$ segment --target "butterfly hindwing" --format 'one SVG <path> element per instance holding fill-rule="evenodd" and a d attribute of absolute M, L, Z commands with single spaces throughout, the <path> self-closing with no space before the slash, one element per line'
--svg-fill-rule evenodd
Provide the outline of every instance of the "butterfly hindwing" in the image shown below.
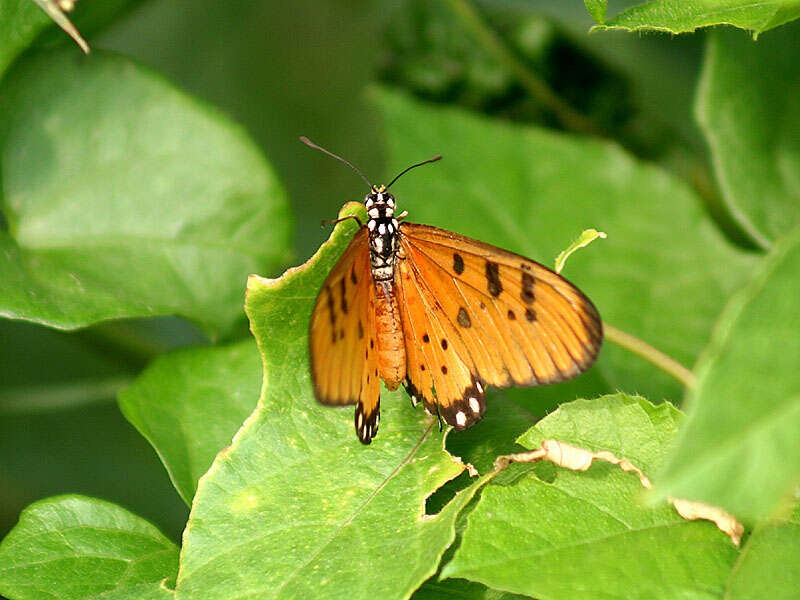
<path fill-rule="evenodd" d="M 566 380 L 586 370 L 596 359 L 602 340 L 602 325 L 595 307 L 581 292 L 565 279 L 540 264 L 518 255 L 435 227 L 403 222 L 401 226 L 401 258 L 398 262 L 398 280 L 409 361 L 408 375 L 411 386 L 420 392 L 427 403 L 436 403 L 447 423 L 461 429 L 479 419 L 485 407 L 484 386 L 539 385 Z M 412 353 L 419 364 L 412 364 Z"/>
<path fill-rule="evenodd" d="M 356 431 L 361 442 L 369 443 L 376 433 L 379 419 L 379 380 L 377 374 L 377 354 L 374 341 L 373 283 L 370 271 L 367 229 L 363 228 L 356 233 L 348 247 L 331 271 L 321 289 L 311 316 L 309 335 L 312 380 L 315 396 L 320 403 L 328 405 L 341 405 L 356 404 L 355 419 Z"/>
<path fill-rule="evenodd" d="M 444 306 L 436 298 L 434 282 L 422 274 L 413 261 L 401 260 L 397 276 L 399 299 L 402 315 L 407 357 L 407 390 L 412 397 L 421 400 L 429 413 L 440 415 L 448 424 L 458 428 L 466 428 L 478 421 L 485 410 L 485 396 L 483 384 L 476 379 L 476 370 L 473 358 L 445 311 Z"/>

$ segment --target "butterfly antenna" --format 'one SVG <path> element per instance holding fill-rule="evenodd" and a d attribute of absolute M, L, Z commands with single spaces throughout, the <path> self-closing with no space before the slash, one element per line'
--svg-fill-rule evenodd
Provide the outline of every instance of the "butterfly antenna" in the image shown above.
<path fill-rule="evenodd" d="M 300 141 L 312 148 L 316 149 L 340 161 L 348 166 L 360 176 L 371 189 L 373 187 L 361 171 L 348 161 L 343 158 L 312 142 L 306 136 L 300 136 Z"/>
<path fill-rule="evenodd" d="M 437 155 L 437 156 L 413 165 L 408 167 L 398 174 L 386 187 L 387 190 L 394 183 L 403 175 L 409 171 L 417 167 L 440 160 L 442 157 L 441 155 Z"/>

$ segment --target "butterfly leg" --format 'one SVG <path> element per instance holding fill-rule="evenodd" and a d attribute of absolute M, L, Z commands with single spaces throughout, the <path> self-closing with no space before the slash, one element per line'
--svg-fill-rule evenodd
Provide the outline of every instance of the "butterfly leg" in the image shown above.
<path fill-rule="evenodd" d="M 321 225 L 323 228 L 327 224 L 331 224 L 335 225 L 341 222 L 345 221 L 349 219 L 354 219 L 359 225 L 359 227 L 363 227 L 363 223 L 357 216 L 353 215 L 348 215 L 348 216 L 341 218 L 333 220 L 322 220 Z"/>

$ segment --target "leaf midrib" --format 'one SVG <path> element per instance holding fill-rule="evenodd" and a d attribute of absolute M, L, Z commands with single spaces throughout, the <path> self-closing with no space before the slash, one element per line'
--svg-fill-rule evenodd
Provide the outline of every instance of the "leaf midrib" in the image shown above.
<path fill-rule="evenodd" d="M 411 460 L 428 437 L 434 424 L 432 422 L 425 430 L 423 434 L 415 445 L 406 456 L 381 482 L 375 489 L 353 513 L 339 525 L 333 533 L 318 548 L 313 554 L 292 573 L 290 574 L 274 593 L 274 597 L 277 598 L 285 587 L 301 572 L 319 556 L 322 552 L 333 540 L 337 538 L 341 531 L 351 523 L 372 501 L 388 484 L 402 468 L 409 464 Z"/>

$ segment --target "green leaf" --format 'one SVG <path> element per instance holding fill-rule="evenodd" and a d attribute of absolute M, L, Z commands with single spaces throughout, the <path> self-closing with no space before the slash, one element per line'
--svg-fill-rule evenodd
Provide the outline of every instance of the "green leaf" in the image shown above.
<path fill-rule="evenodd" d="M 467 519 L 467 526 L 452 561 L 443 567 L 442 576 L 466 578 L 495 588 L 545 599 L 571 600 L 605 597 L 623 599 L 719 598 L 737 553 L 729 539 L 709 522 L 685 521 L 668 505 L 648 509 L 641 504 L 642 487 L 636 475 L 602 462 L 584 473 L 557 469 L 553 481 L 540 479 L 533 470 L 509 485 L 488 485 Z M 591 401 L 580 401 L 564 405 L 520 439 L 526 447 L 538 446 L 539 439 L 558 439 L 591 448 L 610 449 L 640 466 L 659 462 L 675 433 L 679 412 L 670 405 L 652 406 L 645 399 L 618 394 Z"/>
<path fill-rule="evenodd" d="M 181 93 L 160 78 L 122 58 L 96 53 L 86 58 L 64 51 L 27 60 L 10 74 L 0 94 L 0 157 L 3 167 L 2 198 L 10 232 L 0 231 L 0 314 L 68 330 L 115 318 L 175 314 L 192 319 L 213 336 L 227 334 L 241 316 L 241 296 L 248 273 L 273 271 L 286 257 L 289 240 L 289 218 L 283 191 L 263 157 L 243 131 L 218 114 Z"/>
<path fill-rule="evenodd" d="M 583 0 L 587 11 L 598 24 L 602 24 L 605 22 L 607 10 L 607 0 Z"/>
<path fill-rule="evenodd" d="M 688 417 L 676 449 L 658 482 L 660 493 L 721 506 L 741 519 L 756 519 L 772 512 L 779 501 L 800 479 L 800 446 L 797 442 L 800 428 L 800 315 L 797 309 L 798 287 L 800 280 L 800 232 L 800 228 L 777 243 L 771 255 L 765 258 L 752 282 L 729 303 L 716 326 L 712 342 L 696 367 L 697 387 L 687 400 Z"/>
<path fill-rule="evenodd" d="M 651 474 L 660 466 L 678 431 L 682 416 L 679 410 L 669 403 L 654 405 L 642 397 L 618 394 L 605 396 L 598 400 L 577 400 L 563 406 L 530 429 L 517 440 L 526 449 L 539 448 L 545 439 L 554 439 L 593 451 L 607 450 L 619 457 L 624 457 L 632 462 L 646 474 Z"/>
<path fill-rule="evenodd" d="M 29 46 L 39 33 L 48 26 L 51 22 L 45 12 L 37 6 L 33 0 L 0 0 L 0 29 L 3 33 L 0 37 L 0 78 L 14 60 L 25 48 Z"/>
<path fill-rule="evenodd" d="M 789 232 L 795 224 L 800 223 L 800 107 L 797 100 L 800 89 L 800 64 L 796 58 L 800 52 L 800 26 L 792 23 L 754 43 L 737 31 L 715 30 L 710 35 L 697 98 L 696 114 L 711 149 L 715 171 L 729 212 L 757 244 L 767 248 L 781 235 Z"/>
<path fill-rule="evenodd" d="M 153 582 L 130 587 L 120 590 L 115 590 L 93 596 L 88 600 L 169 600 L 174 598 L 174 591 L 165 586 L 165 582 Z"/>
<path fill-rule="evenodd" d="M 455 537 L 454 519 L 477 488 L 475 484 L 458 494 L 437 516 L 424 516 L 425 498 L 465 468 L 443 450 L 443 437 L 433 419 L 412 408 L 403 393 L 383 394 L 381 432 L 368 448 L 360 444 L 353 429 L 353 407 L 338 410 L 316 404 L 311 388 L 307 355 L 308 318 L 322 281 L 351 238 L 356 226 L 351 220 L 338 225 L 331 238 L 308 263 L 275 280 L 251 277 L 245 307 L 264 362 L 264 382 L 259 406 L 236 435 L 231 447 L 220 453 L 207 474 L 199 482 L 185 536 L 176 592 L 178 598 L 228 598 L 256 595 L 262 598 L 383 598 L 406 597 L 436 571 L 440 556 Z M 350 204 L 340 214 L 363 214 L 363 206 Z"/>
<path fill-rule="evenodd" d="M 754 36 L 800 17 L 800 2 L 796 0 L 764 0 L 757 2 L 750 0 L 654 0 L 630 8 L 607 20 L 604 25 L 595 26 L 592 30 L 621 29 L 632 31 L 652 30 L 669 32 L 674 34 L 692 32 L 699 28 L 724 24 L 752 31 Z"/>
<path fill-rule="evenodd" d="M 85 600 L 106 592 L 116 592 L 107 598 L 142 598 L 134 594 L 141 584 L 159 584 L 166 579 L 174 580 L 178 563 L 178 548 L 149 523 L 114 504 L 81 496 L 61 496 L 34 503 L 22 513 L 19 523 L 0 544 L 0 593 L 16 600 Z M 148 592 L 153 599 L 164 596 Z M 152 590 L 154 586 L 145 586 L 145 590 Z"/>
<path fill-rule="evenodd" d="M 800 506 L 789 519 L 781 523 L 773 523 L 757 529 L 749 539 L 735 566 L 726 591 L 725 600 L 750 600 L 754 598 L 767 598 L 771 600 L 788 600 L 795 597 L 800 589 Z"/>
<path fill-rule="evenodd" d="M 435 108 L 385 91 L 377 96 L 385 118 L 391 161 L 394 170 L 440 152 L 444 160 L 404 176 L 393 188 L 400 210 L 409 209 L 409 220 L 442 227 L 512 250 L 547 264 L 588 224 L 608 233 L 608 240 L 585 249 L 571 260 L 565 274 L 595 302 L 605 321 L 636 336 L 688 366 L 706 344 L 712 324 L 730 294 L 742 284 L 754 260 L 728 244 L 707 217 L 700 201 L 683 185 L 660 169 L 638 162 L 614 145 L 486 119 L 459 110 Z M 653 398 L 679 399 L 683 393 L 679 384 L 646 362 L 607 342 L 594 369 L 606 381 L 599 394 L 618 389 L 640 391 Z"/>
<path fill-rule="evenodd" d="M 255 407 L 260 389 L 262 373 L 260 356 L 252 339 L 224 348 L 202 348 L 179 351 L 158 358 L 137 380 L 133 385 L 119 395 L 119 404 L 124 415 L 155 448 L 182 498 L 190 505 L 199 479 L 208 469 L 217 453 L 229 444 L 237 430 Z"/>

